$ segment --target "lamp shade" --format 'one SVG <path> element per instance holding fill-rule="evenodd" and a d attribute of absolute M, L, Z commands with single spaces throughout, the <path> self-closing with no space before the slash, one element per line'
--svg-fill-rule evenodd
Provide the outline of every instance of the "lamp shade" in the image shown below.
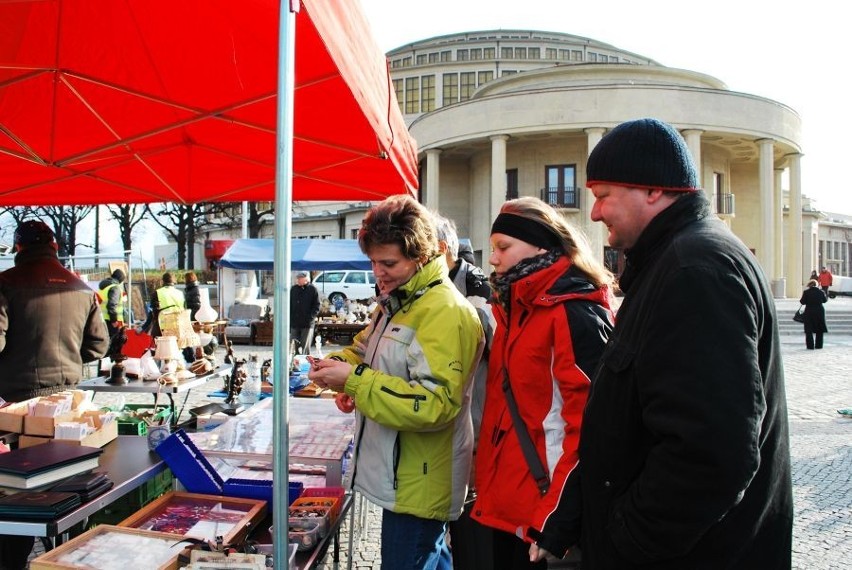
<path fill-rule="evenodd" d="M 177 359 L 182 355 L 178 346 L 177 337 L 173 336 L 162 336 L 155 339 L 156 347 L 154 358 L 161 360 L 170 360 Z"/>

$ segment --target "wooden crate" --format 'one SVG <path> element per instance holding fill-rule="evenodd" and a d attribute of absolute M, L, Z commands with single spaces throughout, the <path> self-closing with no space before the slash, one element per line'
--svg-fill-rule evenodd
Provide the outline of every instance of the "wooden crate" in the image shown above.
<path fill-rule="evenodd" d="M 233 545 L 240 544 L 250 532 L 263 518 L 266 512 L 266 501 L 259 500 L 181 492 L 169 492 L 121 522 L 118 526 L 169 533 L 215 542 L 215 536 L 223 536 L 224 545 Z M 181 517 L 181 509 L 186 508 L 186 515 Z"/>
<path fill-rule="evenodd" d="M 178 558 L 189 544 L 188 542 L 177 542 L 173 534 L 140 530 L 109 525 L 100 525 L 45 553 L 31 561 L 29 566 L 29 570 L 73 570 L 83 568 L 144 568 L 152 570 L 177 570 L 179 566 Z"/>

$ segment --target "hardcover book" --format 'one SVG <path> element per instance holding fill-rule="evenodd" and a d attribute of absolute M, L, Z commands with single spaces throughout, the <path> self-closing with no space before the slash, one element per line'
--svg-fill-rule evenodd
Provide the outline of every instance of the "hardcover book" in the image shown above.
<path fill-rule="evenodd" d="M 50 441 L 41 445 L 17 449 L 0 455 L 0 486 L 10 487 L 18 489 L 32 489 L 97 468 L 99 464 L 99 457 L 103 449 Z"/>

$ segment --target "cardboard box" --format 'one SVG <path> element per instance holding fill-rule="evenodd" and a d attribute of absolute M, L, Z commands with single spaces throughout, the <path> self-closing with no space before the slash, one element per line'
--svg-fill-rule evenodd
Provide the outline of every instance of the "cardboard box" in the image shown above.
<path fill-rule="evenodd" d="M 73 421 L 78 417 L 78 413 L 74 411 L 52 417 L 44 417 L 24 416 L 23 433 L 29 435 L 53 437 L 56 424 L 63 422 Z"/>
<path fill-rule="evenodd" d="M 95 432 L 80 440 L 58 440 L 72 444 L 94 447 L 102 447 L 118 437 L 118 424 L 114 420 Z M 54 438 L 42 436 L 20 435 L 18 442 L 19 447 L 29 447 L 50 441 Z"/>
<path fill-rule="evenodd" d="M 23 433 L 23 422 L 31 404 L 35 402 L 38 398 L 15 403 L 10 403 L 0 409 L 0 431 L 4 432 Z"/>

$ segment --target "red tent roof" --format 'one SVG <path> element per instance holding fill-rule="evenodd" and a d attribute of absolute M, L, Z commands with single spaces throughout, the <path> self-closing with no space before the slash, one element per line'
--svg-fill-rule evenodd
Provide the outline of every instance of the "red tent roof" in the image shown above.
<path fill-rule="evenodd" d="M 271 0 L 99 0 L 0 0 L 0 205 L 25 205 L 266 200 L 274 198 L 276 155 L 276 95 L 278 76 L 278 2 Z M 389 78 L 386 60 L 374 40 L 356 1 L 304 0 L 296 18 L 293 162 L 293 199 L 370 200 L 417 189 L 416 148 L 403 122 Z"/>

